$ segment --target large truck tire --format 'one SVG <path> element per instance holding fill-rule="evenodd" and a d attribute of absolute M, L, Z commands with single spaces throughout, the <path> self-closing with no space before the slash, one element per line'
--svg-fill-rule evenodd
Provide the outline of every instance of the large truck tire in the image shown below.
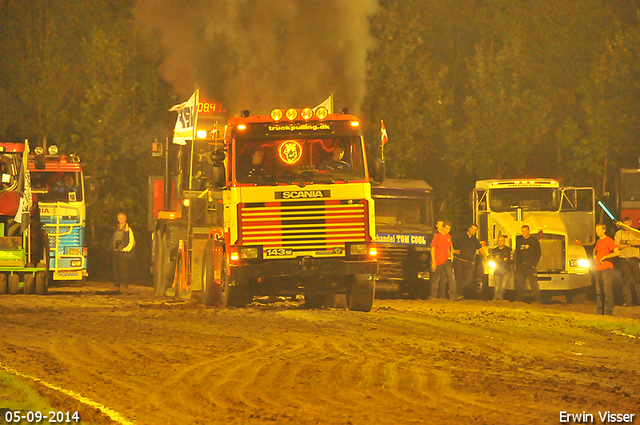
<path fill-rule="evenodd" d="M 0 295 L 3 295 L 7 293 L 7 275 L 2 273 L 0 273 Z"/>
<path fill-rule="evenodd" d="M 366 274 L 358 274 L 352 276 L 352 280 L 349 291 L 347 293 L 347 309 L 354 311 L 370 312 L 372 308 L 375 295 L 375 281 L 372 275 Z"/>
<path fill-rule="evenodd" d="M 326 299 L 326 295 L 325 295 L 307 290 L 305 290 L 304 297 L 305 308 L 310 309 L 318 309 L 323 307 Z"/>
<path fill-rule="evenodd" d="M 202 268 L 202 296 L 201 298 L 204 305 L 211 306 L 215 306 L 220 305 L 220 286 L 215 282 L 214 269 L 213 243 L 211 239 L 205 244 L 203 255 Z"/>
<path fill-rule="evenodd" d="M 222 260 L 220 294 L 220 307 L 225 308 L 230 307 L 245 308 L 250 301 L 250 297 L 247 285 L 241 284 L 235 284 L 238 282 L 232 281 L 231 277 L 227 275 L 227 262 L 226 253 L 224 253 Z"/>
<path fill-rule="evenodd" d="M 416 273 L 416 276 L 412 276 L 405 279 L 407 283 L 406 288 L 407 293 L 411 299 L 415 300 L 418 299 L 427 299 L 429 295 L 429 286 L 426 280 L 418 278 Z"/>
<path fill-rule="evenodd" d="M 15 295 L 18 293 L 19 289 L 19 283 L 20 283 L 19 279 L 19 275 L 15 274 L 11 274 L 9 277 L 8 282 L 8 293 L 11 295 Z"/>
<path fill-rule="evenodd" d="M 159 238 L 159 242 L 154 263 L 154 290 L 156 296 L 165 296 L 167 288 L 171 287 L 174 278 L 176 262 L 171 260 L 170 243 L 168 232 L 164 231 L 165 232 L 158 232 Z"/>
<path fill-rule="evenodd" d="M 24 277 L 24 294 L 34 294 L 35 292 L 35 283 L 34 276 L 31 274 L 26 274 Z"/>
<path fill-rule="evenodd" d="M 47 276 L 48 276 L 47 272 L 43 271 L 39 271 L 41 272 L 36 273 L 35 280 L 35 290 L 36 294 L 41 295 L 46 295 L 48 292 L 48 281 Z"/>

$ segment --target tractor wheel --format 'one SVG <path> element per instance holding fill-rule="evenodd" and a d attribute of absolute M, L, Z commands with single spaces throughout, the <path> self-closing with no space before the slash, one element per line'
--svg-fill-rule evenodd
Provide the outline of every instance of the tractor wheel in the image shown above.
<path fill-rule="evenodd" d="M 347 309 L 355 311 L 371 312 L 372 307 L 375 296 L 375 281 L 372 275 L 366 274 L 359 274 L 355 275 L 352 275 L 352 281 L 351 286 L 347 294 Z"/>
<path fill-rule="evenodd" d="M 12 295 L 16 295 L 18 293 L 20 280 L 19 279 L 19 275 L 15 274 L 11 274 L 9 277 L 8 282 L 8 293 Z"/>
<path fill-rule="evenodd" d="M 32 274 L 26 274 L 24 277 L 24 293 L 27 294 L 31 294 L 35 293 L 35 286 L 34 275 Z"/>
<path fill-rule="evenodd" d="M 2 273 L 0 273 L 0 295 L 3 295 L 7 293 L 7 275 Z"/>
<path fill-rule="evenodd" d="M 159 233 L 159 245 L 157 248 L 154 266 L 154 287 L 156 296 L 165 296 L 167 288 L 171 287 L 175 273 L 176 262 L 171 260 L 171 252 L 169 231 L 168 228 L 165 232 Z"/>
<path fill-rule="evenodd" d="M 47 272 L 43 271 L 39 271 L 41 272 L 36 273 L 35 282 L 35 286 L 36 294 L 41 295 L 45 295 L 48 291 Z"/>

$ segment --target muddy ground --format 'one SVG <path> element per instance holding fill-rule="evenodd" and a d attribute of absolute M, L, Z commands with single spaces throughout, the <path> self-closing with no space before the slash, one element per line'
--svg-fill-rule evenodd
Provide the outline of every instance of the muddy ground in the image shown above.
<path fill-rule="evenodd" d="M 130 423 L 143 424 L 428 424 L 432 423 L 477 424 L 560 424 L 560 412 L 592 413 L 599 424 L 598 411 L 635 414 L 635 424 L 640 422 L 640 337 L 640 307 L 616 307 L 613 318 L 594 315 L 594 303 L 535 305 L 511 302 L 376 300 L 371 314 L 332 309 L 306 310 L 301 300 L 251 304 L 247 309 L 222 310 L 186 302 L 154 298 L 150 287 L 132 286 L 127 294 L 117 294 L 109 283 L 89 283 L 83 287 L 53 287 L 49 296 L 24 295 L 0 296 L 0 363 L 6 367 L 76 393 L 112 409 Z M 36 385 L 59 409 L 80 410 L 83 417 L 97 423 L 116 423 L 70 397 Z"/>

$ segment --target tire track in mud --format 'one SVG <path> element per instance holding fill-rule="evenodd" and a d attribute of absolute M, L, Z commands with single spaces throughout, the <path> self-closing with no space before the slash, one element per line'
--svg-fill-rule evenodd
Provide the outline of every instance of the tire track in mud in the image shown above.
<path fill-rule="evenodd" d="M 304 310 L 294 305 L 221 310 L 186 304 L 135 307 L 132 299 L 109 299 L 109 307 L 99 307 L 100 297 L 88 298 L 89 308 L 71 304 L 57 309 L 54 297 L 48 297 L 46 309 L 0 307 L 6 318 L 0 350 L 7 348 L 7 363 L 15 365 L 23 363 L 32 375 L 53 377 L 85 394 L 95 394 L 139 425 L 245 423 L 321 424 L 476 423 L 538 423 L 557 418 L 557 406 L 587 408 L 597 396 L 613 408 L 640 409 L 625 393 L 638 394 L 640 385 L 627 379 L 640 376 L 640 368 L 627 351 L 639 346 L 636 341 L 567 325 L 545 312 L 528 312 L 484 305 L 401 301 L 378 302 L 371 314 L 333 310 Z M 573 360 L 577 339 L 586 341 L 585 356 Z"/>

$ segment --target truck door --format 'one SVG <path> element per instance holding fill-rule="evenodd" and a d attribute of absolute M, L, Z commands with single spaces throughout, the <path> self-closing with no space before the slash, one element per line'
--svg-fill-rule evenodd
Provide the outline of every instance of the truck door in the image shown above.
<path fill-rule="evenodd" d="M 581 245 L 591 245 L 595 243 L 595 202 L 594 189 L 589 187 L 578 188 L 572 187 L 562 188 L 562 198 L 560 211 L 561 218 L 566 227 L 569 241 L 571 244 L 578 240 Z"/>
<path fill-rule="evenodd" d="M 480 241 L 485 241 L 488 247 L 490 242 L 488 232 L 488 206 L 487 191 L 483 189 L 474 189 L 473 194 L 473 213 L 474 221 L 478 226 L 478 232 L 477 236 Z"/>

